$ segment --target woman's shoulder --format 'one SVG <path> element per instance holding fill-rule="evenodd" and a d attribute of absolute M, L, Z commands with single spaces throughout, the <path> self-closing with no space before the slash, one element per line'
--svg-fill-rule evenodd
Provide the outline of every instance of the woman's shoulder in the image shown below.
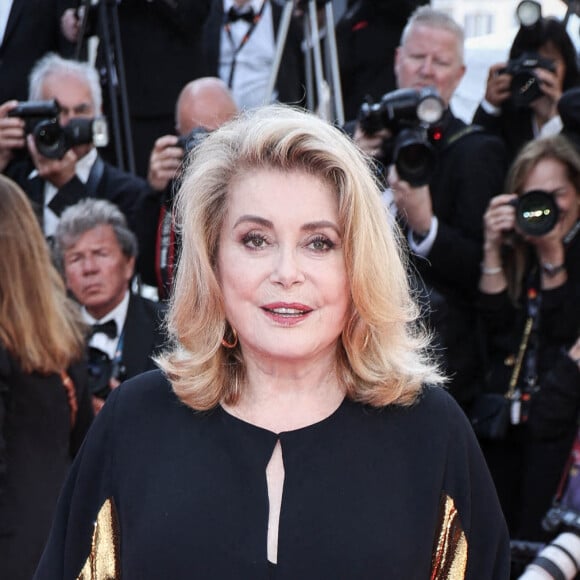
<path fill-rule="evenodd" d="M 143 405 L 158 404 L 170 400 L 175 397 L 170 381 L 164 373 L 159 369 L 155 369 L 135 376 L 123 382 L 118 388 L 118 400 L 124 404 L 137 405 L 141 406 Z"/>

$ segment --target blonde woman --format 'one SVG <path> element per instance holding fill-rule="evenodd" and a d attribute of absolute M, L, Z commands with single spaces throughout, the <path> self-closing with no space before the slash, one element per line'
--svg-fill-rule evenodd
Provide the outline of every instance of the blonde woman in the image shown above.
<path fill-rule="evenodd" d="M 63 284 L 51 262 L 47 246 L 28 200 L 19 187 L 7 178 L 0 176 L 0 570 L 3 578 L 29 580 L 33 574 L 48 535 L 59 492 L 72 458 L 78 449 L 92 418 L 92 411 L 87 393 L 82 361 L 84 346 L 83 330 L 76 309 L 66 296 Z"/>
<path fill-rule="evenodd" d="M 114 391 L 100 413 L 63 494 L 60 511 L 36 578 L 161 578 L 367 578 L 507 578 L 508 538 L 493 487 L 468 423 L 451 397 L 437 385 L 442 381 L 427 352 L 428 341 L 417 324 L 417 309 L 409 289 L 399 243 L 383 210 L 378 189 L 365 159 L 344 134 L 312 115 L 277 105 L 255 111 L 217 130 L 195 149 L 178 196 L 178 218 L 184 237 L 168 322 L 176 347 L 159 360 L 162 370 L 142 375 Z"/>

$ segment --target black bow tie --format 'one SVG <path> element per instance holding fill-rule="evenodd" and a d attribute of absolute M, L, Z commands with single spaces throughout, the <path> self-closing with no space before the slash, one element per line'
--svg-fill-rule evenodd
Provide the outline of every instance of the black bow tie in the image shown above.
<path fill-rule="evenodd" d="M 107 335 L 111 339 L 117 338 L 117 325 L 114 319 L 110 319 L 104 323 L 92 325 L 91 337 L 98 333 L 103 333 Z"/>
<path fill-rule="evenodd" d="M 255 16 L 254 8 L 250 7 L 248 11 L 240 12 L 236 7 L 232 6 L 229 10 L 226 16 L 226 24 L 235 22 L 239 20 L 244 20 L 250 24 L 254 22 Z"/>

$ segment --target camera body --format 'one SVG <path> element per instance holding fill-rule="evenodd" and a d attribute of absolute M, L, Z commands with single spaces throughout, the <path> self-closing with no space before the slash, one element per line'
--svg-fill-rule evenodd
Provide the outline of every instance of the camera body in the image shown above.
<path fill-rule="evenodd" d="M 543 95 L 538 76 L 533 69 L 542 68 L 554 73 L 556 72 L 555 65 L 551 59 L 544 58 L 534 52 L 524 52 L 519 57 L 508 62 L 506 67 L 500 70 L 500 74 L 509 74 L 512 76 L 511 85 L 511 93 L 514 104 L 519 107 L 527 107 L 535 100 Z"/>
<path fill-rule="evenodd" d="M 429 129 L 441 120 L 445 107 L 437 91 L 432 86 L 420 90 L 412 89 L 399 89 L 384 95 L 378 103 L 363 103 L 360 108 L 358 119 L 361 129 L 368 134 L 373 134 L 382 129 L 387 129 L 393 136 L 383 141 L 381 160 L 384 164 L 393 163 L 400 178 L 408 182 L 413 187 L 424 185 L 429 182 L 435 163 L 435 152 L 429 138 Z"/>
<path fill-rule="evenodd" d="M 62 159 L 68 150 L 77 145 L 93 143 L 97 147 L 107 146 L 108 140 L 108 126 L 103 116 L 92 119 L 84 118 L 74 118 L 65 126 L 59 125 L 58 116 L 61 108 L 56 100 L 50 101 L 33 101 L 19 102 L 17 106 L 8 112 L 8 116 L 22 118 L 25 122 L 25 133 L 33 135 L 36 147 L 40 154 L 50 159 Z"/>
<path fill-rule="evenodd" d="M 565 506 L 559 503 L 555 503 L 553 507 L 548 510 L 542 522 L 542 528 L 546 531 L 554 534 L 565 531 L 570 531 L 580 536 L 580 513 Z"/>
<path fill-rule="evenodd" d="M 187 134 L 179 137 L 176 145 L 184 149 L 184 153 L 187 154 L 193 150 L 209 133 L 204 127 L 196 127 L 191 131 Z"/>
<path fill-rule="evenodd" d="M 516 218 L 516 222 L 520 231 L 525 235 L 537 237 L 545 235 L 554 228 L 559 218 L 559 208 L 555 200 L 553 193 L 545 190 L 530 190 L 522 194 L 511 203 L 515 208 Z"/>
<path fill-rule="evenodd" d="M 92 347 L 88 347 L 88 380 L 89 392 L 94 396 L 105 400 L 111 391 L 110 381 L 115 380 L 121 382 L 127 378 L 127 374 L 125 366 L 119 360 L 111 360 L 107 354 L 99 349 Z"/>

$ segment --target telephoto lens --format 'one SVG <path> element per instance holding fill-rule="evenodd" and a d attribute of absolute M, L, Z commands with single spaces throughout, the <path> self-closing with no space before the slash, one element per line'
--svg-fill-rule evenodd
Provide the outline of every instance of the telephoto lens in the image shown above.
<path fill-rule="evenodd" d="M 531 190 L 519 196 L 513 203 L 516 209 L 516 222 L 519 229 L 523 234 L 536 237 L 545 235 L 555 227 L 559 217 L 559 209 L 552 193 L 542 190 Z"/>
<path fill-rule="evenodd" d="M 561 534 L 549 544 L 542 549 L 531 563 L 526 568 L 518 580 L 571 580 L 575 578 L 580 570 L 580 537 L 573 533 L 566 532 Z"/>

